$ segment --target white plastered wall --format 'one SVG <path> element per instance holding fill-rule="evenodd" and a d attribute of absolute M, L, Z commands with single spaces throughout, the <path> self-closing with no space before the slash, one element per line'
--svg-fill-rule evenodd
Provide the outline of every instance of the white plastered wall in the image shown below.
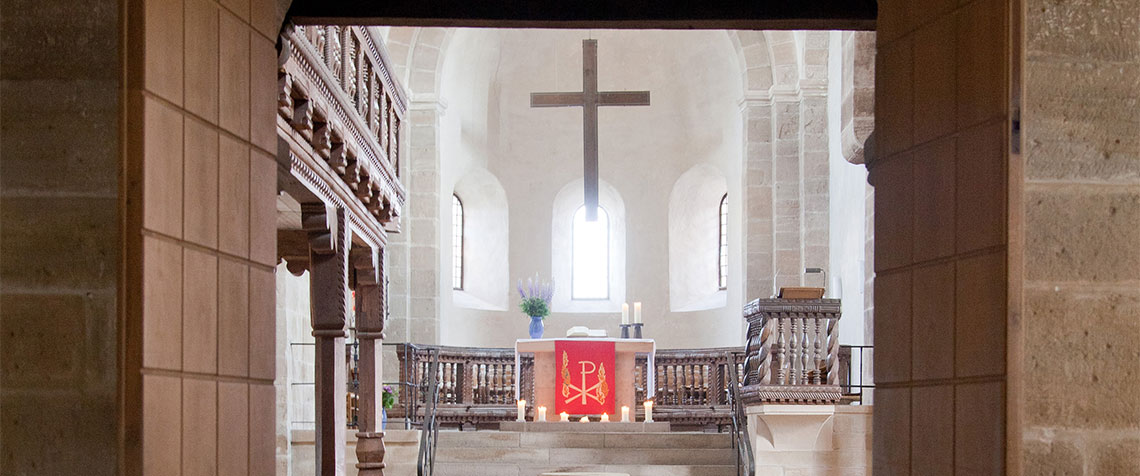
<path fill-rule="evenodd" d="M 582 176 L 582 119 L 580 108 L 530 108 L 529 92 L 581 90 L 581 40 L 591 36 L 599 42 L 599 87 L 603 90 L 650 90 L 653 97 L 651 107 L 604 107 L 599 113 L 600 176 L 624 202 L 626 217 L 624 301 L 643 301 L 647 335 L 666 348 L 740 345 L 742 293 L 730 284 L 723 307 L 690 312 L 670 311 L 668 202 L 677 179 L 696 164 L 706 164 L 725 177 L 740 177 L 743 152 L 742 127 L 739 106 L 743 75 L 733 46 L 725 32 L 699 31 L 457 30 L 453 33 L 441 64 L 439 100 L 447 106 L 440 123 L 440 192 L 447 194 L 472 170 L 483 168 L 498 180 L 506 194 L 509 226 L 508 283 L 500 292 L 509 300 L 505 310 L 472 309 L 452 299 L 441 299 L 441 344 L 508 347 L 526 334 L 527 320 L 517 309 L 518 298 L 510 283 L 531 275 L 554 276 L 553 236 L 554 202 L 559 191 Z M 617 336 L 620 304 L 604 312 L 561 312 L 559 304 L 547 322 L 547 335 L 556 336 L 575 324 L 604 329 Z M 727 186 L 730 199 L 730 228 L 740 230 L 740 182 L 733 179 Z M 740 283 L 740 234 L 730 236 L 730 283 Z M 440 254 L 440 288 L 450 290 L 451 252 Z M 440 230 L 450 230 L 450 200 L 440 200 Z M 450 233 L 440 233 L 440 250 L 450 250 Z M 568 294 L 568 279 L 559 290 Z"/>

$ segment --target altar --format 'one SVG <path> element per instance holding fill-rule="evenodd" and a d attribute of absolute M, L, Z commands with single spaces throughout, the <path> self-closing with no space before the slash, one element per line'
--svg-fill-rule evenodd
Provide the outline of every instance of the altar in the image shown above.
<path fill-rule="evenodd" d="M 647 399 L 653 399 L 655 387 L 655 341 L 650 339 L 586 338 L 542 339 L 521 339 L 516 341 L 515 350 L 516 369 L 518 367 L 521 353 L 534 353 L 534 402 L 527 402 L 534 408 L 544 407 L 548 410 L 547 419 L 556 421 L 562 411 L 572 415 L 595 415 L 606 413 L 618 421 L 622 407 L 629 407 L 632 416 L 641 402 L 636 402 L 634 372 L 637 354 L 647 354 Z M 514 377 L 515 400 L 521 399 L 519 376 L 517 372 Z"/>

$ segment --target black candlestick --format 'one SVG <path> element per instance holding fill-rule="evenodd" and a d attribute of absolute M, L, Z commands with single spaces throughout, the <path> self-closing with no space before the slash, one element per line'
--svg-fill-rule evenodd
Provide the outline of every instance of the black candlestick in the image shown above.
<path fill-rule="evenodd" d="M 620 325 L 621 329 L 621 338 L 626 339 L 630 338 L 630 334 L 629 330 L 630 324 L 622 324 Z"/>
<path fill-rule="evenodd" d="M 634 338 L 637 339 L 642 339 L 642 331 L 643 323 L 634 323 L 632 325 L 634 329 Z"/>

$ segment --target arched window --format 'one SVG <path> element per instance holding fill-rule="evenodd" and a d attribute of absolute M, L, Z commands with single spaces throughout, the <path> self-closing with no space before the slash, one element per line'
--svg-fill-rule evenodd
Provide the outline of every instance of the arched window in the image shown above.
<path fill-rule="evenodd" d="M 610 238 L 608 213 L 600 206 L 597 211 L 597 219 L 591 222 L 586 220 L 586 208 L 582 205 L 574 214 L 572 228 L 572 269 L 571 298 L 578 300 L 604 300 L 609 298 L 609 258 Z"/>
<path fill-rule="evenodd" d="M 463 289 L 464 265 L 464 212 L 462 202 L 458 196 L 453 193 L 452 208 L 453 221 L 452 226 L 452 259 L 453 273 L 452 278 L 453 284 L 453 288 L 459 290 Z"/>
<path fill-rule="evenodd" d="M 727 231 L 728 213 L 727 193 L 722 196 L 719 206 L 719 223 L 718 264 L 718 285 L 719 289 L 727 289 L 728 267 L 727 261 L 728 253 L 728 235 Z"/>

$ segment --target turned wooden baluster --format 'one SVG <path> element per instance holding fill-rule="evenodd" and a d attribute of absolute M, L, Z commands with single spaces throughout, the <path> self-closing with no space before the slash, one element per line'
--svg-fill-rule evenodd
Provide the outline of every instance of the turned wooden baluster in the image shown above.
<path fill-rule="evenodd" d="M 777 368 L 777 385 L 784 385 L 788 383 L 788 374 L 786 366 L 786 353 L 787 349 L 784 331 L 786 319 L 781 316 L 776 318 L 778 322 L 777 335 L 776 356 Z"/>
<path fill-rule="evenodd" d="M 814 383 L 821 385 L 825 383 L 825 377 L 822 370 L 825 364 L 824 349 L 824 339 L 821 333 L 822 331 L 823 316 L 818 314 L 814 316 L 815 318 L 815 330 L 813 336 L 815 343 L 815 364 L 813 368 L 815 376 Z"/>
<path fill-rule="evenodd" d="M 800 362 L 801 364 L 801 385 L 811 385 L 810 374 L 809 375 L 811 363 L 814 356 L 814 351 L 810 348 L 809 339 L 810 335 L 809 330 L 810 321 L 806 316 L 801 319 L 801 330 L 802 334 Z"/>
<path fill-rule="evenodd" d="M 799 319 L 793 316 L 790 320 L 790 346 L 789 351 L 790 355 L 789 370 L 791 374 L 790 385 L 796 385 L 800 383 L 800 375 L 799 371 L 800 357 L 800 344 L 799 346 L 800 332 L 796 325 Z"/>

